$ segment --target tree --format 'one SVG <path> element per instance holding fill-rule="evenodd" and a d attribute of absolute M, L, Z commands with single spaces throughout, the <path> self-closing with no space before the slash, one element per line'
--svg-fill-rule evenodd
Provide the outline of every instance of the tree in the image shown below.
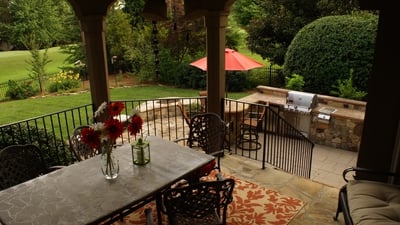
<path fill-rule="evenodd" d="M 47 50 L 48 52 L 48 46 L 46 46 L 42 55 L 40 51 L 41 47 L 41 46 L 34 35 L 35 34 L 33 34 L 28 37 L 24 37 L 22 41 L 27 49 L 29 49 L 29 51 L 31 55 L 31 60 L 27 60 L 27 62 L 31 67 L 30 73 L 31 71 L 30 77 L 35 80 L 38 81 L 40 93 L 43 95 L 44 93 L 44 86 L 43 88 L 44 77 L 46 74 L 45 68 L 47 64 L 51 62 L 51 61 L 48 57 Z"/>
<path fill-rule="evenodd" d="M 125 2 L 124 6 L 122 8 L 123 12 L 130 16 L 130 23 L 132 27 L 140 27 L 144 22 L 144 18 L 140 15 L 143 9 L 145 1 L 143 0 L 126 0 L 123 2 Z"/>
<path fill-rule="evenodd" d="M 11 15 L 9 9 L 9 0 L 0 0 L 0 46 L 8 45 L 9 42 L 10 32 Z M 1 50 L 9 50 L 8 48 L 6 49 L 0 49 Z"/>
<path fill-rule="evenodd" d="M 226 46 L 233 49 L 238 49 L 238 47 L 242 46 L 245 44 L 245 40 L 247 36 L 247 34 L 244 29 L 241 28 L 234 19 L 233 16 L 229 16 L 228 19 L 228 26 L 226 30 Z"/>
<path fill-rule="evenodd" d="M 338 1 L 329 0 L 254 0 L 259 7 L 260 14 L 256 17 L 252 17 L 247 27 L 249 35 L 248 40 L 248 45 L 250 50 L 261 55 L 264 59 L 268 59 L 273 63 L 281 65 L 283 64 L 286 51 L 292 40 L 298 31 L 307 24 L 324 15 L 346 14 L 358 8 L 357 0 L 350 3 L 346 0 L 336 0 Z M 251 1 L 249 0 L 239 0 L 242 1 Z"/>
<path fill-rule="evenodd" d="M 304 90 L 305 91 L 323 94 L 330 94 L 332 86 L 336 84 L 338 80 L 348 80 L 350 68 L 353 70 L 352 76 L 352 81 L 355 88 L 361 91 L 367 91 L 367 84 L 372 64 L 374 51 L 378 17 L 370 13 L 359 13 L 353 15 L 329 16 L 321 18 L 309 24 L 299 31 L 288 48 L 283 67 L 283 71 L 286 76 L 294 73 L 303 75 L 305 81 Z"/>
<path fill-rule="evenodd" d="M 59 4 L 57 0 L 37 0 L 33 1 L 29 0 L 15 0 L 10 2 L 10 9 L 11 19 L 10 30 L 11 38 L 8 40 L 18 48 L 23 48 L 24 46 L 22 41 L 25 37 L 34 36 L 36 41 L 40 45 L 52 44 L 62 39 L 61 35 L 63 28 L 61 21 L 63 21 L 59 14 L 58 8 Z"/>
<path fill-rule="evenodd" d="M 55 10 L 57 10 L 56 13 L 60 18 L 60 20 L 59 20 L 61 28 L 58 30 L 59 34 L 57 37 L 59 37 L 55 44 L 59 45 L 76 43 L 81 41 L 81 34 L 78 19 L 69 3 L 65 0 L 60 0 L 62 1 L 57 1 L 57 4 Z"/>
<path fill-rule="evenodd" d="M 243 27 L 245 28 L 250 25 L 251 21 L 252 22 L 253 18 L 257 18 L 262 13 L 262 9 L 259 4 L 259 1 L 255 0 L 236 0 L 232 7 L 232 12 L 231 14 L 235 21 Z"/>
<path fill-rule="evenodd" d="M 112 73 L 116 73 L 121 69 L 124 71 L 130 70 L 127 67 L 125 60 L 127 58 L 127 54 L 134 45 L 136 38 L 133 32 L 132 27 L 130 24 L 130 20 L 129 15 L 125 13 L 119 8 L 114 7 L 109 10 L 106 20 L 106 43 L 109 60 L 113 57 L 113 59 L 109 61 L 110 69 Z M 125 65 L 123 69 L 121 64 Z"/>
<path fill-rule="evenodd" d="M 81 32 L 78 19 L 72 10 L 71 6 L 64 1 L 60 1 L 60 5 L 63 5 L 60 8 L 60 14 L 63 15 L 62 25 L 64 29 L 63 29 L 61 34 L 62 40 L 58 40 L 59 45 L 60 43 L 60 48 L 62 52 L 68 55 L 65 61 L 69 64 L 75 64 L 76 62 L 80 62 L 80 65 L 86 65 L 86 58 L 82 42 Z M 73 68 L 78 69 L 82 70 L 82 68 Z M 84 71 L 80 71 L 81 75 Z"/>

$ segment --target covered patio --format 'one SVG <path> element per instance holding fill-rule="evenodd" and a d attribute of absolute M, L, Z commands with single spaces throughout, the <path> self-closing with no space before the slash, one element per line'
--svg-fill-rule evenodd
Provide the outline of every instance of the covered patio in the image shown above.
<path fill-rule="evenodd" d="M 399 97 L 398 86 L 399 77 L 384 74 L 392 74 L 396 67 L 398 61 L 399 43 L 393 32 L 397 26 L 398 14 L 394 3 L 388 2 L 378 2 L 367 0 L 361 0 L 361 6 L 366 10 L 379 10 L 380 19 L 373 71 L 371 75 L 368 103 L 365 115 L 364 130 L 358 157 L 357 166 L 380 170 L 387 170 L 400 171 L 397 152 L 399 148 L 398 144 L 399 134 L 399 115 L 398 111 L 400 102 L 392 99 Z M 271 169 L 261 171 L 259 165 L 254 167 L 252 159 L 235 158 L 227 154 L 223 162 L 226 171 L 246 179 L 252 179 L 266 185 L 274 185 L 280 191 L 296 196 L 308 198 L 310 203 L 290 224 L 344 224 L 333 221 L 332 216 L 336 209 L 338 188 L 315 183 L 303 178 L 291 175 L 284 172 Z M 207 28 L 208 81 L 207 85 L 208 99 L 207 109 L 222 116 L 224 111 L 223 106 L 225 91 L 225 84 L 224 57 L 225 29 L 230 8 L 234 2 L 233 0 L 216 1 L 208 0 L 201 1 L 195 0 L 185 0 L 187 16 L 204 16 Z M 75 11 L 80 21 L 84 43 L 86 49 L 88 62 L 88 71 L 90 79 L 92 99 L 92 109 L 96 108 L 104 101 L 110 102 L 110 98 L 107 69 L 107 63 L 105 51 L 104 20 L 108 8 L 115 0 L 110 0 L 99 2 L 91 0 L 69 0 Z M 277 176 L 266 176 L 266 171 Z M 156 3 L 158 1 L 149 0 L 149 4 Z M 385 109 L 385 116 L 382 116 L 382 109 Z"/>
<path fill-rule="evenodd" d="M 376 43 L 376 48 L 368 93 L 368 103 L 365 115 L 364 126 L 357 165 L 371 169 L 400 171 L 398 160 L 393 161 L 392 157 L 398 149 L 398 126 L 399 116 L 398 112 L 400 101 L 392 101 L 400 96 L 397 87 L 399 76 L 385 76 L 385 74 L 391 74 L 398 69 L 396 67 L 399 60 L 399 44 L 397 36 L 393 33 L 397 26 L 398 17 L 397 8 L 392 2 L 380 2 L 369 0 L 360 0 L 360 8 L 366 10 L 378 10 L 379 18 L 378 33 Z M 214 1 L 210 0 L 184 0 L 186 18 L 204 17 L 207 30 L 207 87 L 208 111 L 217 113 L 222 116 L 223 108 L 221 107 L 225 92 L 225 60 L 224 56 L 225 42 L 225 31 L 230 10 L 235 1 L 231 0 Z M 81 24 L 82 37 L 86 51 L 88 64 L 88 73 L 90 78 L 92 102 L 95 109 L 103 102 L 110 100 L 104 29 L 107 10 L 115 0 L 108 0 L 100 2 L 92 0 L 69 0 Z M 150 13 L 156 17 L 166 12 L 165 4 L 157 0 L 149 0 L 145 3 L 150 7 Z M 385 109 L 385 116 L 382 116 L 382 109 Z M 386 132 L 376 132 L 377 130 Z M 379 148 L 379 153 L 375 150 Z"/>

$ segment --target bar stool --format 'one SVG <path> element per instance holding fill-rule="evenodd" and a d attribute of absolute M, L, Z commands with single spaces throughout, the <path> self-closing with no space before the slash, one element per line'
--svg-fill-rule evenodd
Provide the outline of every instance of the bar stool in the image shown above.
<path fill-rule="evenodd" d="M 263 107 L 261 111 L 262 112 L 255 111 L 257 112 L 250 112 L 248 116 L 244 118 L 240 126 L 240 137 L 238 143 L 238 147 L 243 150 L 253 151 L 261 149 L 261 144 L 259 141 L 259 132 L 262 128 L 262 124 L 264 116 L 265 116 L 266 108 L 267 107 Z"/>

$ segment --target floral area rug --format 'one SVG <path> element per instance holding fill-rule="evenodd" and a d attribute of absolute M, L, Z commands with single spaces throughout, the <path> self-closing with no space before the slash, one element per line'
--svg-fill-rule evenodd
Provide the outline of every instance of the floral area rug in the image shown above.
<path fill-rule="evenodd" d="M 285 225 L 289 223 L 305 204 L 303 201 L 289 196 L 283 195 L 278 192 L 244 180 L 239 179 L 230 175 L 224 174 L 224 177 L 230 177 L 235 180 L 235 184 L 232 203 L 229 206 L 227 214 L 227 225 Z M 144 210 L 147 208 L 152 208 L 153 212 L 153 218 L 157 219 L 155 203 L 154 202 L 150 202 L 142 208 L 125 217 L 123 221 L 116 222 L 115 224 L 138 225 L 146 224 L 146 220 Z M 166 216 L 163 216 L 163 224 L 168 224 Z"/>

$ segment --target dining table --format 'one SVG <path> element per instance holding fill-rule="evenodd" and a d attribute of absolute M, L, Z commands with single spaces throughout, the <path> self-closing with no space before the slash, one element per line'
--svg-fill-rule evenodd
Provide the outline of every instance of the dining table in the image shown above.
<path fill-rule="evenodd" d="M 147 165 L 139 166 L 132 164 L 131 144 L 124 144 L 113 149 L 113 153 L 119 161 L 119 174 L 117 178 L 112 180 L 107 180 L 102 173 L 100 155 L 73 164 L 39 177 L 0 191 L 0 224 L 9 225 L 65 225 L 98 224 L 112 223 L 113 219 L 118 220 L 120 215 L 125 215 L 139 208 L 153 200 L 173 184 L 192 172 L 212 161 L 214 157 L 168 140 L 155 136 L 148 136 L 147 139 L 150 143 L 150 150 L 151 160 Z"/>

